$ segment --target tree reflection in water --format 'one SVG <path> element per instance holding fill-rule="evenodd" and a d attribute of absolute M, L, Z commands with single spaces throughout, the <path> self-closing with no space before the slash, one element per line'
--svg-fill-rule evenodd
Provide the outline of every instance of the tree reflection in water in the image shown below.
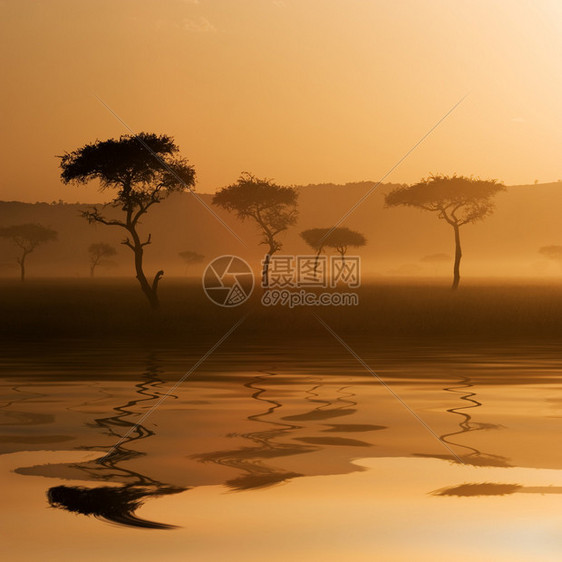
<path fill-rule="evenodd" d="M 461 463 L 477 466 L 500 467 L 510 467 L 507 457 L 485 453 L 474 447 L 458 442 L 455 437 L 478 431 L 503 429 L 501 425 L 472 421 L 472 415 L 467 411 L 481 407 L 482 403 L 476 399 L 477 393 L 467 390 L 475 386 L 469 376 L 460 376 L 458 384 L 442 388 L 447 392 L 456 394 L 467 405 L 446 409 L 446 412 L 461 417 L 458 425 L 460 430 L 440 435 L 440 439 L 454 450 L 457 446 L 463 449 L 466 453 L 455 456 L 451 455 L 430 455 L 420 454 L 416 455 L 450 460 L 457 463 L 460 457 Z"/>
<path fill-rule="evenodd" d="M 266 405 L 266 409 L 260 413 L 247 416 L 248 420 L 266 425 L 268 429 L 241 434 L 230 434 L 229 437 L 242 437 L 252 442 L 256 446 L 241 447 L 237 449 L 211 452 L 192 456 L 193 459 L 203 462 L 210 462 L 237 469 L 243 472 L 241 476 L 229 480 L 224 483 L 234 490 L 242 490 L 258 488 L 272 485 L 303 475 L 298 473 L 281 470 L 263 462 L 268 459 L 304 453 L 314 450 L 314 447 L 292 443 L 283 443 L 279 439 L 302 427 L 294 424 L 277 421 L 271 418 L 276 411 L 282 407 L 281 402 L 264 396 L 268 389 L 258 385 L 269 377 L 273 377 L 276 373 L 263 373 L 243 385 L 251 391 L 251 398 Z"/>
<path fill-rule="evenodd" d="M 267 463 L 268 460 L 318 451 L 328 445 L 337 446 L 370 446 L 370 443 L 330 436 L 322 437 L 295 437 L 296 432 L 303 429 L 310 429 L 307 423 L 326 420 L 352 414 L 356 411 L 357 402 L 352 399 L 355 393 L 348 391 L 348 385 L 336 388 L 337 397 L 330 399 L 320 399 L 318 390 L 323 387 L 324 383 L 314 383 L 311 389 L 305 391 L 305 400 L 315 407 L 301 414 L 278 417 L 278 411 L 284 406 L 280 401 L 266 396 L 268 379 L 275 377 L 276 373 L 264 372 L 243 385 L 252 391 L 251 398 L 266 405 L 265 411 L 246 417 L 249 421 L 265 424 L 266 429 L 239 434 L 230 434 L 229 437 L 241 437 L 251 442 L 254 446 L 244 446 L 229 450 L 214 451 L 202 454 L 194 455 L 190 458 L 203 462 L 210 462 L 242 471 L 242 475 L 224 482 L 227 486 L 237 491 L 260 488 L 280 483 L 305 474 L 298 473 L 284 470 Z M 376 429 L 385 429 L 381 426 L 349 427 L 345 426 L 345 430 L 354 430 L 370 431 Z M 323 431 L 333 432 L 340 430 L 339 424 L 333 424 Z M 292 422 L 304 422 L 303 426 Z"/>
<path fill-rule="evenodd" d="M 113 523 L 143 528 L 164 529 L 175 528 L 171 525 L 144 520 L 136 516 L 135 512 L 147 498 L 178 493 L 188 489 L 164 484 L 138 472 L 119 466 L 124 462 L 146 454 L 127 448 L 131 443 L 153 436 L 155 432 L 142 425 L 137 425 L 127 418 L 137 413 L 138 406 L 158 399 L 161 395 L 158 389 L 164 382 L 157 364 L 151 360 L 144 376 L 144 380 L 135 385 L 136 393 L 141 397 L 129 401 L 125 404 L 113 408 L 114 415 L 94 420 L 94 424 L 102 429 L 118 443 L 121 439 L 121 433 L 135 426 L 134 432 L 115 447 L 110 448 L 110 453 L 96 461 L 71 465 L 93 479 L 119 483 L 123 485 L 107 486 L 91 488 L 78 486 L 58 486 L 50 488 L 47 493 L 49 504 L 53 507 L 64 509 L 71 512 L 97 517 Z M 97 446 L 86 449 L 100 450 Z M 169 398 L 178 398 L 171 394 Z"/>

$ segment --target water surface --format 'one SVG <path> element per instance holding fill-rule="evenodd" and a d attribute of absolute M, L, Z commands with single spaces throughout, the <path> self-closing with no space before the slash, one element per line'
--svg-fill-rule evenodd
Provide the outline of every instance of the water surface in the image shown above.
<path fill-rule="evenodd" d="M 408 560 L 414 559 L 557 560 L 562 556 L 561 530 L 562 454 L 560 443 L 562 388 L 556 347 L 450 349 L 439 346 L 379 346 L 362 341 L 361 354 L 388 387 L 336 347 L 309 346 L 272 349 L 224 347 L 168 396 L 149 417 L 144 416 L 194 363 L 200 350 L 177 346 L 164 349 L 100 348 L 76 341 L 66 352 L 37 348 L 27 355 L 16 348 L 4 354 L 0 414 L 0 471 L 4 492 L 2 526 L 11 560 L 78 558 L 177 559 L 218 560 L 228 553 L 229 559 Z"/>

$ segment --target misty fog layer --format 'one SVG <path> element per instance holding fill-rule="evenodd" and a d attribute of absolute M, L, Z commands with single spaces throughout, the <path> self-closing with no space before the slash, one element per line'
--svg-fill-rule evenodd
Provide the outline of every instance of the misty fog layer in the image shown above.
<path fill-rule="evenodd" d="M 562 275 L 562 267 L 556 259 L 539 252 L 540 248 L 560 244 L 558 209 L 562 206 L 562 182 L 529 186 L 510 186 L 496 198 L 496 212 L 485 220 L 463 228 L 463 277 L 555 277 Z M 384 208 L 384 195 L 397 186 L 386 184 L 381 186 L 342 223 L 367 236 L 367 246 L 351 253 L 361 255 L 364 276 L 388 276 L 404 278 L 451 276 L 453 237 L 449 225 L 431 214 L 413 209 Z M 246 242 L 244 247 L 192 194 L 176 194 L 154 208 L 138 228 L 146 235 L 151 232 L 153 242 L 146 250 L 146 269 L 164 269 L 167 276 L 199 275 L 206 263 L 220 254 L 235 254 L 247 259 L 257 270 L 264 253 L 257 229 L 249 222 L 240 222 L 232 215 L 214 207 L 215 212 Z M 105 242 L 114 246 L 118 253 L 96 268 L 96 276 L 131 276 L 133 259 L 128 249 L 120 244 L 123 236 L 115 229 L 89 225 L 79 214 L 87 205 L 8 202 L 0 202 L 0 225 L 38 222 L 59 231 L 58 241 L 37 248 L 29 260 L 29 277 L 89 277 L 90 266 L 88 248 L 93 243 Z M 282 236 L 283 247 L 279 254 L 311 254 L 298 233 L 309 228 L 330 227 L 373 186 L 372 182 L 341 185 L 315 185 L 299 187 L 299 222 Z M 6 240 L 0 240 L 0 277 L 17 277 L 17 249 Z M 195 252 L 204 256 L 203 262 L 187 265 L 179 252 Z M 211 195 L 201 194 L 201 198 L 210 206 Z"/>

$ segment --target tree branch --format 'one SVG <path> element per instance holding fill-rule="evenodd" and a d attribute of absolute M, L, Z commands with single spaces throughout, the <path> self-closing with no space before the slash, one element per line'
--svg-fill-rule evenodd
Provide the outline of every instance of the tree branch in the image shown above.
<path fill-rule="evenodd" d="M 121 221 L 117 220 L 111 220 L 107 219 L 100 214 L 98 209 L 94 209 L 96 208 L 90 210 L 81 212 L 82 216 L 87 219 L 89 223 L 98 222 L 110 226 L 118 226 L 126 228 L 128 226 Z"/>
<path fill-rule="evenodd" d="M 452 209 L 451 214 L 456 224 L 457 223 L 458 225 L 459 220 L 456 215 L 456 211 L 462 207 L 465 203 L 464 202 L 460 202 Z"/>
<path fill-rule="evenodd" d="M 134 251 L 135 249 L 134 245 L 133 245 L 128 237 L 120 243 L 128 247 L 132 250 Z"/>
<path fill-rule="evenodd" d="M 164 274 L 164 270 L 159 270 L 156 274 L 153 281 L 152 286 L 152 290 L 155 295 L 156 295 L 159 281 L 160 281 Z"/>
<path fill-rule="evenodd" d="M 154 198 L 154 193 L 151 197 L 154 199 L 145 204 L 139 203 L 139 209 L 132 219 L 130 223 L 134 226 L 137 224 L 141 216 L 146 213 L 151 206 L 157 203 L 160 203 L 160 199 Z"/>
<path fill-rule="evenodd" d="M 452 226 L 454 226 L 458 225 L 458 221 L 455 216 L 454 219 L 450 218 L 447 213 L 447 209 L 445 207 L 441 207 L 440 209 L 440 213 L 439 217 L 444 219 L 446 222 Z"/>

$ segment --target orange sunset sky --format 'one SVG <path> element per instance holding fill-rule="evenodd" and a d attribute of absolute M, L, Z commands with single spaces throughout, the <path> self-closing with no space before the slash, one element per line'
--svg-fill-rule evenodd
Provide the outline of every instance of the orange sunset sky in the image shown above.
<path fill-rule="evenodd" d="M 466 100 L 385 180 L 410 183 L 432 172 L 472 174 L 516 184 L 553 181 L 562 178 L 562 1 L 556 0 L 176 0 L 4 0 L 0 2 L 3 83 L 0 94 L 2 111 L 0 200 L 97 201 L 103 198 L 93 186 L 81 188 L 60 185 L 56 155 L 96 140 L 129 132 L 97 99 L 98 95 L 132 130 L 171 134 L 197 169 L 199 192 L 210 192 L 233 181 L 243 169 L 288 184 L 378 180 L 466 94 Z"/>

